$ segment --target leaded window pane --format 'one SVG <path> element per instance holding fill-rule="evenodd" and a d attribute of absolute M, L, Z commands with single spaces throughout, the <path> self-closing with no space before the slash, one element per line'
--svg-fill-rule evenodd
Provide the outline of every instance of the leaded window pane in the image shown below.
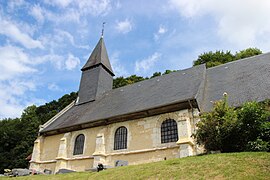
<path fill-rule="evenodd" d="M 127 148 L 127 128 L 123 126 L 121 127 L 120 127 L 116 130 L 114 140 L 114 150 L 125 149 Z"/>
<path fill-rule="evenodd" d="M 84 145 L 85 137 L 83 134 L 81 134 L 77 136 L 75 140 L 74 149 L 73 155 L 76 155 L 83 154 Z"/>
<path fill-rule="evenodd" d="M 171 119 L 168 119 L 164 121 L 161 126 L 161 143 L 176 142 L 178 139 L 178 133 L 177 124 L 175 120 Z"/>

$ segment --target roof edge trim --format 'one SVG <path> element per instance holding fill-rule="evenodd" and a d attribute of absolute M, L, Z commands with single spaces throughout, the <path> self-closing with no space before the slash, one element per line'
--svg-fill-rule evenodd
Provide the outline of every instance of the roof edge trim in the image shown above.
<path fill-rule="evenodd" d="M 57 117 L 59 117 L 69 110 L 69 109 L 75 105 L 75 101 L 77 100 L 72 101 L 68 106 L 67 106 L 59 112 L 45 123 L 42 125 L 40 125 L 39 129 L 39 133 L 40 133 L 47 127 L 56 120 L 59 118 Z"/>

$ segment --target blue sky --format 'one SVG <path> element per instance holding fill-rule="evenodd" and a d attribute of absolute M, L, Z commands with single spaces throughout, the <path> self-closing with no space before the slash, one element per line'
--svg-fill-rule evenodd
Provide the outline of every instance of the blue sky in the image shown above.
<path fill-rule="evenodd" d="M 270 44 L 270 0 L 264 0 L 160 0 L 46 0 L 42 1 L 26 0 L 0 0 L 0 118 L 19 117 L 24 108 L 32 104 L 40 105 L 58 98 L 67 93 L 78 90 L 81 73 L 80 68 L 83 66 L 100 37 L 102 22 L 106 22 L 104 38 L 111 63 L 116 76 L 128 76 L 134 74 L 145 76 L 149 76 L 155 72 L 159 71 L 163 72 L 167 69 L 174 70 L 184 69 L 192 66 L 192 62 L 203 52 L 219 50 L 230 50 L 234 52 L 250 47 L 258 47 L 264 52 L 269 52 Z"/>

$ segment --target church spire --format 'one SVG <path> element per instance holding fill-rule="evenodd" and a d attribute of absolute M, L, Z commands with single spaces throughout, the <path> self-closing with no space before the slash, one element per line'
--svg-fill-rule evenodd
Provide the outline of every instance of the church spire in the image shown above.
<path fill-rule="evenodd" d="M 86 63 L 82 68 L 82 74 L 78 95 L 78 100 L 77 104 L 81 104 L 96 100 L 97 98 L 101 96 L 106 92 L 112 89 L 113 78 L 114 74 L 109 60 L 103 37 L 101 35 L 101 38 L 92 52 Z"/>
<path fill-rule="evenodd" d="M 109 60 L 105 44 L 102 35 L 98 43 L 94 49 L 88 60 L 81 70 L 84 71 L 86 70 L 94 67 L 100 65 L 104 66 L 105 69 L 113 76 L 114 76 L 114 74 Z"/>

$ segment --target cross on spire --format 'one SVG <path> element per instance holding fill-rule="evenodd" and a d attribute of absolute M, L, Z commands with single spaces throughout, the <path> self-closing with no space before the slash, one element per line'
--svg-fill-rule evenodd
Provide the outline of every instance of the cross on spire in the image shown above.
<path fill-rule="evenodd" d="M 101 36 L 103 39 L 104 31 L 104 26 L 106 22 L 103 22 L 102 25 L 102 29 Z"/>

